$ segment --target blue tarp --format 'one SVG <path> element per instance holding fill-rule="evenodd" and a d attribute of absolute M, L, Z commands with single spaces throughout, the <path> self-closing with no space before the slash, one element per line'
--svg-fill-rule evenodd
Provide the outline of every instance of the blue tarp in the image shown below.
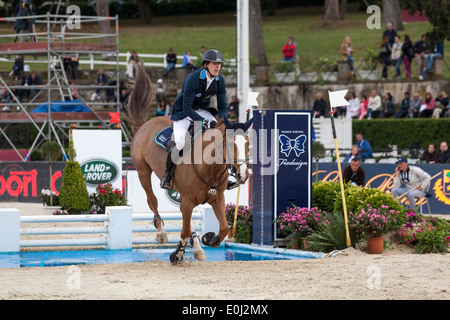
<path fill-rule="evenodd" d="M 51 112 L 90 112 L 91 110 L 87 107 L 79 100 L 75 100 L 71 101 L 52 101 L 51 104 Z M 33 110 L 32 109 L 31 113 L 37 113 L 48 112 L 48 102 L 44 102 L 44 103 Z"/>

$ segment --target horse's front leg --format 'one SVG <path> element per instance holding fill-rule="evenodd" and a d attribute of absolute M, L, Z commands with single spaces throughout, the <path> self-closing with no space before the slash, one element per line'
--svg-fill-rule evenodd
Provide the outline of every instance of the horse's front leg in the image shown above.
<path fill-rule="evenodd" d="M 186 245 L 190 239 L 191 235 L 191 223 L 192 211 L 194 207 L 191 203 L 192 202 L 181 199 L 180 209 L 182 213 L 183 223 L 181 233 L 180 235 L 181 239 L 176 249 L 170 256 L 170 262 L 175 265 L 183 261 L 183 257 L 185 250 Z"/>
<path fill-rule="evenodd" d="M 229 228 L 226 220 L 225 209 L 225 198 L 222 192 L 215 201 L 210 203 L 219 222 L 219 234 L 214 236 L 212 232 L 205 234 L 202 240 L 203 244 L 208 245 L 214 247 L 218 247 L 225 237 L 227 236 Z"/>

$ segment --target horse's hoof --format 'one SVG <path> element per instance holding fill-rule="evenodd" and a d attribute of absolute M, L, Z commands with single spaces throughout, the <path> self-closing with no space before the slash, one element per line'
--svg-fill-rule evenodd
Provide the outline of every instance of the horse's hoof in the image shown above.
<path fill-rule="evenodd" d="M 208 232 L 203 235 L 201 240 L 203 245 L 210 246 L 216 248 L 220 245 L 220 242 L 219 237 L 217 234 L 216 236 L 214 232 Z"/>
<path fill-rule="evenodd" d="M 174 266 L 181 263 L 183 260 L 183 256 L 180 257 L 182 258 L 178 258 L 177 253 L 177 251 L 176 251 L 171 254 L 169 260 L 170 258 L 171 265 Z"/>
<path fill-rule="evenodd" d="M 166 244 L 168 242 L 168 238 L 167 233 L 161 233 L 157 232 L 156 235 L 156 241 L 160 244 Z"/>
<path fill-rule="evenodd" d="M 204 261 L 206 260 L 206 256 L 204 252 L 205 251 L 195 251 L 193 252 L 194 258 L 195 260 L 200 261 Z"/>

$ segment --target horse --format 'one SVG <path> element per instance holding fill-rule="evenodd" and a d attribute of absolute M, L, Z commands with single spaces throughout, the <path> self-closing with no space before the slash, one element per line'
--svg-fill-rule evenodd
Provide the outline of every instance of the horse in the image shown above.
<path fill-rule="evenodd" d="M 205 245 L 217 248 L 228 233 L 228 227 L 225 214 L 225 201 L 224 192 L 227 186 L 229 169 L 240 184 L 244 184 L 249 176 L 247 162 L 249 143 L 248 137 L 241 133 L 247 131 L 253 120 L 249 120 L 245 123 L 233 123 L 225 118 L 217 121 L 214 129 L 209 129 L 202 133 L 202 139 L 196 137 L 193 144 L 187 142 L 189 149 L 185 147 L 172 174 L 173 189 L 181 195 L 180 208 L 183 222 L 180 236 L 181 240 L 170 257 L 171 264 L 175 265 L 183 261 L 183 256 L 188 240 L 194 249 L 193 255 L 195 259 L 201 261 L 206 260 L 205 254 L 200 244 L 200 240 L 191 222 L 192 212 L 197 205 L 206 203 L 210 204 L 219 223 L 219 233 L 210 232 L 203 234 L 201 241 Z M 163 221 L 158 212 L 158 201 L 153 192 L 151 182 L 151 175 L 153 171 L 160 180 L 163 176 L 168 152 L 155 142 L 154 136 L 165 128 L 171 126 L 172 122 L 168 116 L 154 118 L 147 120 L 148 114 L 155 98 L 155 88 L 146 73 L 142 62 L 136 65 L 135 86 L 128 99 L 126 106 L 133 135 L 131 146 L 131 159 L 137 171 L 140 182 L 147 195 L 147 202 L 154 215 L 154 224 L 157 229 L 156 240 L 159 244 L 167 243 L 168 240 Z M 201 150 L 202 156 L 199 160 L 197 150 Z M 227 134 L 231 132 L 237 134 Z"/>

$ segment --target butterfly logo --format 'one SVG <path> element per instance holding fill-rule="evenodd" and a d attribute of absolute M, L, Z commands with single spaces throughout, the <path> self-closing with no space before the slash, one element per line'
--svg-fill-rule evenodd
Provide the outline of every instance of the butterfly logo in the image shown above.
<path fill-rule="evenodd" d="M 306 141 L 306 137 L 305 135 L 301 135 L 295 138 L 296 139 L 291 139 L 285 135 L 283 135 L 283 134 L 279 136 L 279 140 L 281 144 L 281 149 L 280 151 L 288 157 L 292 149 L 295 153 L 298 158 L 301 154 L 305 152 L 304 148 L 304 144 Z"/>

